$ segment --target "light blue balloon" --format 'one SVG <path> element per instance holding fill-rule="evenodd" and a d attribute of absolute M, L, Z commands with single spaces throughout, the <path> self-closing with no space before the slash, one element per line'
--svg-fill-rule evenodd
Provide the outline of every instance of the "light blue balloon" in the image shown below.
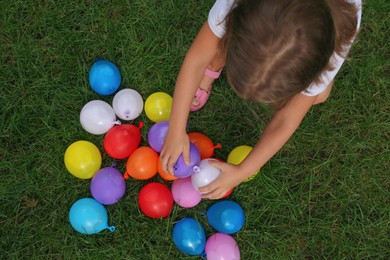
<path fill-rule="evenodd" d="M 89 82 L 93 90 L 97 93 L 101 95 L 108 95 L 112 94 L 117 91 L 121 83 L 121 74 L 117 66 L 111 62 L 106 60 L 97 60 L 92 66 L 89 73 Z"/>
<path fill-rule="evenodd" d="M 243 227 L 245 220 L 245 216 L 244 212 L 242 208 L 238 203 L 228 200 L 224 200 L 214 204 L 207 210 L 206 214 L 209 224 L 215 229 L 219 232 L 227 234 L 232 234 L 237 232 Z"/>
<path fill-rule="evenodd" d="M 75 202 L 71 207 L 69 213 L 69 219 L 71 224 L 74 229 L 80 233 L 85 234 L 93 234 L 98 233 L 105 229 L 109 229 L 112 233 L 116 228 L 113 226 L 108 226 L 108 215 L 106 210 L 104 206 L 100 203 L 94 199 L 90 198 L 84 198 Z"/>
<path fill-rule="evenodd" d="M 199 255 L 203 253 L 205 248 L 206 238 L 205 232 L 203 226 L 194 219 L 192 218 L 184 218 L 176 223 L 173 229 L 173 240 L 177 248 L 182 252 L 191 255 Z"/>

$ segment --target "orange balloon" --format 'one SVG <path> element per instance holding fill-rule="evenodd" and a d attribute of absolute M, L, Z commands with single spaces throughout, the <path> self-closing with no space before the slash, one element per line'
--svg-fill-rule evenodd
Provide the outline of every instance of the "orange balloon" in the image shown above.
<path fill-rule="evenodd" d="M 152 148 L 145 146 L 141 146 L 134 151 L 130 156 L 127 161 L 126 166 L 126 172 L 124 175 L 125 180 L 130 176 L 136 179 L 141 180 L 145 180 L 150 179 L 156 175 L 157 171 L 157 166 L 158 154 Z"/>
<path fill-rule="evenodd" d="M 201 160 L 205 159 L 210 158 L 214 155 L 214 150 L 217 148 L 222 148 L 221 144 L 214 145 L 210 138 L 203 134 L 198 132 L 189 132 L 188 135 L 191 143 L 193 143 L 198 149 L 200 153 Z"/>
<path fill-rule="evenodd" d="M 166 181 L 172 181 L 178 179 L 178 177 L 176 177 L 173 175 L 169 174 L 169 173 L 164 171 L 162 167 L 162 165 L 160 157 L 159 156 L 157 163 L 157 170 L 160 176 Z"/>

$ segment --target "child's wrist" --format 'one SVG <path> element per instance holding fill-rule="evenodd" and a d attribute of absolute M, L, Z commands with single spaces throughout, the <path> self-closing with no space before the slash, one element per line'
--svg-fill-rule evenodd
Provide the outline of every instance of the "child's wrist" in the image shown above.
<path fill-rule="evenodd" d="M 240 176 L 241 182 L 245 181 L 246 180 L 254 175 L 258 173 L 259 169 L 255 170 L 253 170 L 253 167 L 246 168 L 245 165 L 241 164 L 240 164 L 236 166 L 238 166 L 238 171 Z"/>

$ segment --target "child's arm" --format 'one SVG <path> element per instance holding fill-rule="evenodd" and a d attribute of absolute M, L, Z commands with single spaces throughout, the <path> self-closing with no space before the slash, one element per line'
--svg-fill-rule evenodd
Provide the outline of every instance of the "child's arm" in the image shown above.
<path fill-rule="evenodd" d="M 232 188 L 238 185 L 252 175 L 277 153 L 293 134 L 310 108 L 316 100 L 317 96 L 312 97 L 301 94 L 297 94 L 285 107 L 275 113 L 275 114 L 263 132 L 258 142 L 242 163 L 236 166 L 231 164 L 219 162 L 212 162 L 212 165 L 221 169 L 222 173 L 219 178 L 212 183 L 200 189 L 202 193 L 211 192 L 203 196 L 204 198 L 217 199 L 221 197 L 225 194 Z"/>
<path fill-rule="evenodd" d="M 204 74 L 205 70 L 216 54 L 220 40 L 209 28 L 208 21 L 201 28 L 192 45 L 187 53 L 177 78 L 173 99 L 172 109 L 169 121 L 169 128 L 168 133 L 165 139 L 163 148 L 160 155 L 162 166 L 164 170 L 173 174 L 173 167 L 182 152 L 185 161 L 189 163 L 189 139 L 186 130 L 186 126 L 191 104 L 194 98 L 196 90 L 199 86 Z"/>

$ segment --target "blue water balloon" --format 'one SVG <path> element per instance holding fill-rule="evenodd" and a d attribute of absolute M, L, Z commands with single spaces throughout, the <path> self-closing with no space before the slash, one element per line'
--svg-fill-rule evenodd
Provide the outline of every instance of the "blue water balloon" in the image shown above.
<path fill-rule="evenodd" d="M 237 203 L 233 201 L 228 200 L 224 200 L 214 204 L 207 210 L 206 214 L 209 224 L 215 229 L 219 232 L 227 234 L 232 234 L 237 232 L 243 227 L 245 220 L 245 215 L 243 210 L 241 206 Z"/>
<path fill-rule="evenodd" d="M 74 229 L 80 233 L 85 234 L 93 234 L 98 233 L 105 229 L 109 229 L 112 233 L 116 228 L 113 226 L 108 226 L 108 215 L 106 210 L 104 206 L 100 203 L 94 199 L 90 198 L 84 198 L 75 202 L 71 207 L 69 213 L 69 219 L 71 224 Z"/>
<path fill-rule="evenodd" d="M 191 255 L 199 255 L 203 253 L 205 246 L 206 241 L 206 237 L 204 229 L 202 225 L 192 218 L 184 218 L 176 223 L 173 229 L 173 239 L 174 243 L 179 250 L 184 253 Z"/>
<path fill-rule="evenodd" d="M 97 60 L 92 66 L 89 73 L 89 82 L 93 90 L 97 93 L 101 95 L 109 95 L 115 93 L 118 89 L 121 83 L 121 74 L 117 66 L 111 62 L 106 60 Z"/>

